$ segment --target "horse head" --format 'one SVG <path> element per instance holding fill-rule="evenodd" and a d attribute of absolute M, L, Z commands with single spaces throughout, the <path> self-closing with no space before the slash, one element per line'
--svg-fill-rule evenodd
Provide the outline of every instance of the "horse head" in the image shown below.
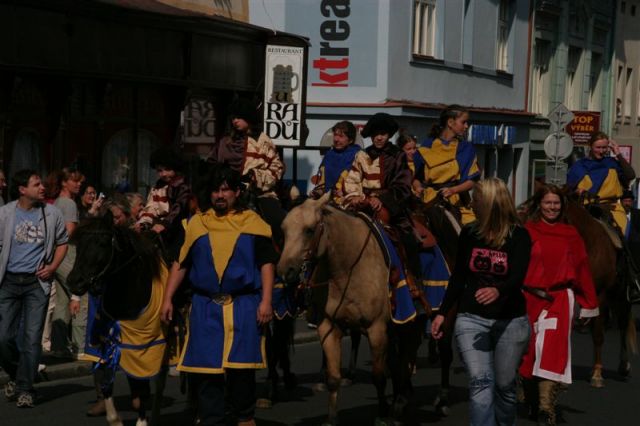
<path fill-rule="evenodd" d="M 328 193 L 317 200 L 308 199 L 302 204 L 292 209 L 287 215 L 282 225 L 285 237 L 284 248 L 277 266 L 278 274 L 285 279 L 286 284 L 293 284 L 299 282 L 299 277 L 304 264 L 323 255 L 326 249 L 322 243 L 322 225 L 323 208 L 330 200 L 332 194 Z"/>
<path fill-rule="evenodd" d="M 109 212 L 102 218 L 89 219 L 75 230 L 71 241 L 76 247 L 76 258 L 72 269 L 68 277 L 67 283 L 73 294 L 83 294 L 88 291 L 92 294 L 102 294 L 104 290 L 104 278 L 107 271 L 114 262 L 115 253 L 118 248 L 112 216 Z"/>

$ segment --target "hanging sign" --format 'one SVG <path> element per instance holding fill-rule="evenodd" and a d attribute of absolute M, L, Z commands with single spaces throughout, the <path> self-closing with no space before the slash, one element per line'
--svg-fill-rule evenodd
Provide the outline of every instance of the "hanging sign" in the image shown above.
<path fill-rule="evenodd" d="M 573 111 L 574 117 L 572 121 L 566 126 L 566 131 L 572 138 L 576 145 L 587 145 L 593 134 L 594 134 L 600 130 L 600 112 L 582 111 Z"/>
<path fill-rule="evenodd" d="M 303 107 L 302 90 L 306 83 L 304 72 L 304 47 L 299 47 L 269 44 L 266 48 L 266 61 L 264 107 L 264 131 L 276 145 L 294 147 L 300 146 L 301 140 L 301 131 Z"/>

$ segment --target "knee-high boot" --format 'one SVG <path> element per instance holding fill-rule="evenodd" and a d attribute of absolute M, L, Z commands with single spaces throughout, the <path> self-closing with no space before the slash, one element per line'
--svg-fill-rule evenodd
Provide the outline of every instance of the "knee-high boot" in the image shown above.
<path fill-rule="evenodd" d="M 538 384 L 539 392 L 539 408 L 538 425 L 556 425 L 556 404 L 558 392 L 559 390 L 558 383 L 550 380 L 541 379 Z"/>

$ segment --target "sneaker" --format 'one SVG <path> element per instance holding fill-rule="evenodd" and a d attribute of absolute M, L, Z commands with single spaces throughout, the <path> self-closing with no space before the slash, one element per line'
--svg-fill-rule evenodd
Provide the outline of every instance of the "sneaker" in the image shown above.
<path fill-rule="evenodd" d="M 15 381 L 10 381 L 5 384 L 4 389 L 4 394 L 7 400 L 10 401 L 14 400 L 16 395 L 16 385 Z"/>
<path fill-rule="evenodd" d="M 33 396 L 29 393 L 21 393 L 18 397 L 16 405 L 19 408 L 32 408 L 34 407 L 34 403 Z"/>

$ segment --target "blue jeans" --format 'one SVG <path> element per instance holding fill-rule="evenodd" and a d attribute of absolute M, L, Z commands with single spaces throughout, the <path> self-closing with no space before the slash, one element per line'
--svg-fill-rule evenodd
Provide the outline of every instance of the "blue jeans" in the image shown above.
<path fill-rule="evenodd" d="M 16 383 L 16 393 L 31 393 L 41 353 L 41 343 L 44 321 L 48 303 L 48 298 L 35 276 L 27 276 L 6 274 L 0 288 L 0 365 Z"/>
<path fill-rule="evenodd" d="M 470 424 L 478 426 L 514 426 L 516 418 L 516 382 L 517 370 L 529 340 L 530 328 L 526 316 L 505 320 L 487 319 L 470 313 L 462 313 L 457 316 L 455 327 L 455 339 L 469 376 L 470 408 Z"/>

